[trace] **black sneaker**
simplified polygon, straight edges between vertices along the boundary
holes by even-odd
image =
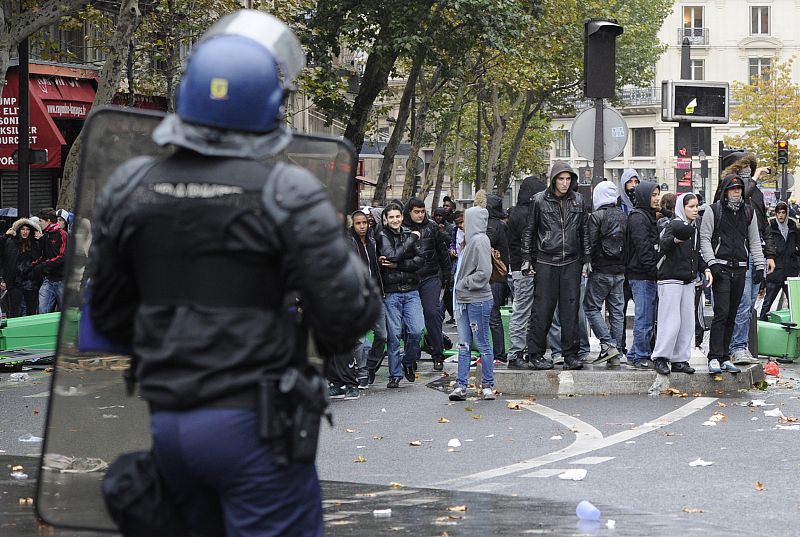
[[[533,369],[538,370],[551,370],[555,367],[552,361],[541,356],[535,356],[530,359],[530,363]]]
[[[442,356],[434,356],[432,357],[433,363],[433,367],[434,371],[443,371],[444,365],[444,357]]]
[[[368,377],[363,377],[358,379],[358,389],[363,390],[364,390],[368,389],[370,382]]]
[[[665,358],[656,358],[654,361],[654,366],[655,370],[658,374],[665,375],[669,375],[671,371],[669,361]]]
[[[376,372],[374,370],[370,370],[368,373],[368,384],[370,385],[374,383],[375,381]]]
[[[414,382],[415,380],[415,375],[414,366],[412,365],[407,366],[403,365],[403,371],[405,379],[409,382]]]
[[[495,360],[503,363],[507,363],[508,361],[508,359],[507,354],[500,354],[494,357]]]
[[[634,367],[638,369],[650,370],[654,370],[655,366],[654,362],[648,358],[642,358],[636,362]]]
[[[680,373],[693,374],[696,370],[690,366],[688,362],[678,362],[671,364],[671,371],[673,372]]]
[[[563,370],[579,370],[583,368],[583,362],[579,358],[575,357],[565,357],[564,361]]]
[[[528,371],[536,369],[532,364],[523,358],[516,358],[508,361],[507,365],[507,369],[514,370],[523,370]]]
[[[387,385],[387,388],[394,389],[399,388],[400,380],[399,378],[394,378],[390,379]]]
[[[329,391],[328,391],[330,399],[341,399],[345,398],[346,390],[344,386],[338,387],[333,386],[329,386]]]
[[[360,394],[359,389],[355,386],[348,386],[346,390],[344,397],[345,400],[354,400],[360,398]]]

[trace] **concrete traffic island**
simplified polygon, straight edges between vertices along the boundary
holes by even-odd
[[[494,371],[495,389],[501,393],[511,395],[528,395],[547,396],[570,395],[657,395],[661,393],[668,395],[680,393],[708,396],[737,395],[741,390],[750,390],[757,382],[766,380],[762,364],[741,366],[741,373],[735,374],[726,373],[711,375],[703,368],[698,368],[694,374],[674,373],[668,376],[659,375],[652,371],[623,368],[611,371],[603,366],[596,367],[586,366],[583,370],[571,371],[564,371],[558,368],[548,371],[519,371],[496,367]],[[480,380],[480,370],[475,377]]]

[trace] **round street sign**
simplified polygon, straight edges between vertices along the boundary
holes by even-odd
[[[604,160],[607,161],[620,156],[623,152],[628,140],[628,127],[622,115],[617,111],[611,108],[603,108],[604,149]],[[594,160],[594,137],[596,112],[595,108],[587,108],[576,116],[571,128],[571,134],[572,142],[580,156],[590,160]]]

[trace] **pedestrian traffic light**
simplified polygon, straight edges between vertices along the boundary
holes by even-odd
[[[788,164],[788,159],[789,155],[788,153],[789,147],[789,143],[784,140],[776,142],[777,150],[777,160],[778,164],[783,165]]]

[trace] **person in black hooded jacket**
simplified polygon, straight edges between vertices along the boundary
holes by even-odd
[[[442,323],[443,318],[440,312],[441,291],[450,285],[451,267],[450,257],[446,239],[440,231],[437,223],[427,217],[424,201],[411,197],[405,207],[403,226],[420,233],[420,238],[417,243],[417,248],[424,259],[422,267],[416,272],[419,279],[419,293],[422,306],[427,334],[427,341],[430,349],[434,370],[439,371],[443,370],[444,356]]]
[[[0,253],[1,257],[0,267],[2,279],[6,285],[9,297],[9,317],[20,317],[23,298],[26,306],[25,315],[36,315],[38,311],[38,290],[37,281],[33,273],[32,262],[41,256],[40,245],[36,239],[36,235],[41,235],[41,227],[27,218],[23,218],[16,221],[0,239]]]
[[[562,351],[565,369],[581,369],[582,364],[579,358],[579,314],[582,266],[591,261],[588,237],[588,218],[587,207],[581,194],[575,191],[578,176],[566,162],[556,161],[551,168],[549,188],[535,196],[532,203],[530,219],[523,236],[523,272],[534,271],[535,279],[534,304],[527,337],[529,360],[535,369],[553,369],[553,362],[543,357],[546,347],[547,334],[557,305],[560,313]]]
[[[380,313],[372,329],[373,335],[372,345],[368,353],[363,352],[366,341],[366,336],[361,338],[354,351],[357,367],[358,389],[365,389],[374,382],[376,371],[384,355],[387,337],[386,324],[383,307],[381,304]],[[357,209],[352,215],[351,239],[355,250],[370,271],[370,275],[383,296],[383,287],[378,259],[376,242],[372,234],[366,212]]]
[[[642,182],[635,189],[635,208],[630,212],[626,229],[624,250],[626,254],[626,276],[630,284],[635,306],[633,337],[633,343],[627,354],[627,365],[644,369],[653,369],[651,340],[656,319],[658,247],[659,243],[656,213],[660,208],[660,187],[652,182]]]
[[[514,288],[514,298],[511,317],[509,323],[509,335],[510,343],[508,369],[532,369],[525,356],[526,337],[534,296],[534,278],[532,274],[524,274],[521,270],[523,261],[522,250],[522,238],[524,231],[528,224],[531,204],[535,195],[545,190],[546,186],[542,181],[533,176],[529,176],[523,180],[518,192],[517,204],[511,211],[508,223],[508,232],[510,271],[511,278]]]
[[[503,199],[494,194],[487,194],[487,208],[489,215],[487,232],[492,248],[500,253],[500,257],[508,269],[510,263],[510,258],[507,225],[504,221],[506,215],[503,209]],[[494,358],[503,362],[507,361],[504,332],[500,310],[500,306],[505,306],[511,293],[507,277],[499,281],[494,281],[490,284],[493,296],[493,306],[490,319],[490,326],[492,337]]]
[[[788,217],[789,205],[782,201],[775,206],[775,218],[771,219],[768,229],[772,236],[776,255],[776,269],[766,277],[766,292],[759,319],[766,321],[772,304],[782,290],[788,298],[788,292],[785,278],[797,276],[800,251],[800,238],[796,222]]]

